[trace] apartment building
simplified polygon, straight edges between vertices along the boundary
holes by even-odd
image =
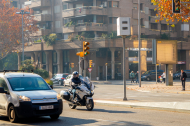
[[[20,9],[23,8],[24,8],[25,4],[24,3],[28,0],[11,0],[11,2],[12,6],[13,6]]]
[[[86,41],[90,42],[90,55],[87,56],[87,60],[93,60],[92,73],[92,79],[96,79],[97,76],[101,79],[105,79],[106,73],[106,68],[105,63],[108,63],[108,79],[122,79],[122,75],[123,71],[122,66],[122,39],[115,36],[115,31],[117,30],[116,21],[117,17],[131,17],[131,37],[126,39],[126,74],[128,79],[130,71],[137,71],[138,62],[137,58],[138,54],[138,43],[137,39],[138,31],[138,0],[33,0],[25,2],[25,6],[29,6],[34,12],[35,17],[38,22],[39,30],[36,34],[32,35],[31,42],[35,42],[25,48],[25,52],[31,55],[31,59],[42,68],[47,70],[51,76],[56,73],[72,73],[69,64],[74,62],[75,66],[72,70],[78,70],[82,75],[82,71],[79,66],[80,59],[75,53],[81,51],[82,47],[82,41]],[[188,43],[190,34],[189,29],[189,23],[174,22],[176,26],[171,28],[172,21],[169,26],[167,21],[154,22],[157,18],[154,9],[156,7],[151,4],[150,0],[141,0],[140,8],[141,12],[141,18],[140,22],[141,26],[142,48],[141,50],[142,70],[144,72],[148,70],[155,69],[155,65],[152,64],[152,38],[173,39],[179,40],[178,47],[179,52],[178,55],[179,64],[174,65],[174,71],[181,69],[190,69],[190,61],[189,57],[190,53],[190,46]],[[47,46],[44,42],[36,43],[37,40],[42,40],[42,36],[51,34],[52,33],[57,33],[57,42],[52,46]],[[160,65],[159,68],[164,70],[164,65]],[[109,39],[105,36],[110,35]],[[20,60],[18,64],[20,65]]]

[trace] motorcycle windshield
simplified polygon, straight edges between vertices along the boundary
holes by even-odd
[[[82,81],[83,84],[90,90],[91,90],[90,85],[90,81],[88,77],[85,77]]]

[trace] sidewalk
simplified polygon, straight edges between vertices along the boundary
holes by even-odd
[[[183,94],[190,94],[190,82],[186,82],[186,90],[184,91],[180,91],[182,90],[182,86],[181,82],[175,82],[174,81],[173,86],[166,86],[166,84],[162,83],[152,84],[142,85],[140,88],[138,85],[132,86],[128,86],[127,89],[137,91],[143,92],[147,92],[162,93],[168,93]]]

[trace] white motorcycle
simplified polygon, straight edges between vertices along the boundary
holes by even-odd
[[[71,89],[61,91],[60,94],[62,98],[68,102],[69,106],[71,109],[75,109],[78,106],[86,106],[87,110],[92,110],[94,107],[94,102],[92,96],[94,95],[94,91],[95,87],[90,81],[87,77],[85,79],[84,77],[84,81],[83,79],[81,85],[76,88],[75,98],[73,101],[73,94]],[[75,101],[76,101],[77,98],[78,99],[76,103],[72,102]]]

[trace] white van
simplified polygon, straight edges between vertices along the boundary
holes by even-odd
[[[53,119],[58,119],[60,114],[62,113],[63,106],[61,96],[53,90],[50,87],[39,75],[31,73],[13,72],[0,72],[0,115],[7,116],[9,117],[10,122],[14,122],[18,121],[19,118],[27,117],[44,116],[49,116]]]

